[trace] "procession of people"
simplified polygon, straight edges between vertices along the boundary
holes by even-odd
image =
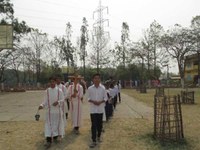
[[[101,81],[101,75],[97,73],[93,75],[91,80],[93,84],[89,86],[88,89],[83,77],[79,75],[69,76],[67,82],[62,81],[62,76],[60,75],[53,76],[49,78],[49,87],[45,90],[44,97],[45,97],[43,101],[40,105],[38,109],[46,109],[45,120],[45,127],[44,131],[46,140],[45,145],[46,149],[50,148],[53,142],[60,143],[65,135],[66,126],[69,124],[67,120],[70,119],[72,126],[72,130],[77,136],[80,132],[80,128],[82,125],[83,114],[82,111],[82,107],[84,99],[84,95],[87,91],[88,96],[87,97],[88,104],[90,107],[91,133],[91,143],[88,147],[93,148],[99,143],[103,141],[101,136],[103,129],[103,117],[104,115],[107,121],[111,119],[113,115],[116,108],[117,100],[119,97],[119,102],[121,102],[120,91],[121,87],[120,82],[116,82],[113,80],[109,80],[103,83]]]

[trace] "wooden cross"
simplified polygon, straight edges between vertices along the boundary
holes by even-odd
[[[79,79],[83,79],[84,78],[79,75],[75,74],[74,76],[69,76],[68,78],[74,79],[74,95],[73,93],[72,97],[76,97],[77,92],[78,94],[78,89],[77,91],[76,87]]]

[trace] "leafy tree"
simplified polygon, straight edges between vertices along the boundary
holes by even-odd
[[[74,68],[74,61],[73,54],[75,50],[75,48],[72,44],[71,40],[72,32],[72,27],[70,23],[70,22],[67,23],[66,32],[66,46],[62,45],[64,46],[62,50],[62,52],[64,55],[64,60],[65,60],[67,61],[68,69],[71,61],[71,64]],[[64,44],[64,41],[63,42]]]
[[[11,0],[1,0],[0,3],[0,14],[2,17],[1,21],[0,19],[0,24],[12,24],[13,26],[13,37],[14,41],[13,46],[14,47],[13,50],[7,49],[1,49],[0,52],[0,56],[2,69],[0,69],[0,75],[1,73],[0,81],[2,81],[2,77],[6,68],[4,67],[10,67],[8,66],[12,64],[13,63],[9,63],[13,61],[12,56],[16,55],[13,53],[17,53],[16,50],[18,50],[20,46],[20,40],[23,36],[31,31],[31,28],[27,25],[25,21],[19,22],[18,19],[14,18],[14,13],[13,4],[9,1]],[[18,76],[17,79],[19,79]]]
[[[195,42],[191,33],[191,30],[187,28],[184,28],[180,25],[176,24],[173,28],[167,31],[165,35],[163,35],[162,40],[161,39],[162,44],[165,49],[169,54],[171,58],[176,59],[178,66],[179,72],[181,79],[181,84],[183,88],[184,86],[184,68],[185,56],[189,53],[194,49],[194,42]]]
[[[151,75],[150,70],[153,65],[153,52],[151,42],[151,38],[149,34],[149,30],[148,28],[145,32],[144,30],[144,34],[142,40],[141,38],[141,42],[142,50],[143,48],[146,52],[146,56],[147,66],[148,73],[147,76],[148,74],[148,79],[150,79],[152,74]]]
[[[80,57],[83,62],[83,67],[84,71],[83,75],[84,74],[83,76],[85,77],[85,63],[87,55],[86,47],[89,40],[88,33],[88,25],[87,21],[85,17],[83,17],[83,25],[81,27],[80,32],[81,30],[80,45]]]
[[[10,57],[12,53],[12,51],[2,51],[0,54],[0,82],[3,82],[5,80],[4,73],[4,72],[6,69],[7,68],[10,66],[11,62],[11,58]]]
[[[150,24],[150,25],[149,29],[147,29],[148,39],[149,37],[148,45],[149,43],[148,48],[150,48],[149,51],[151,53],[147,53],[151,55],[148,55],[153,58],[154,74],[155,79],[156,77],[156,69],[158,65],[156,64],[158,63],[162,64],[163,58],[165,58],[167,57],[163,55],[167,53],[163,53],[163,52],[160,48],[160,43],[161,37],[164,32],[164,30],[162,26],[155,20]]]
[[[122,64],[124,67],[125,69],[126,63],[126,62],[130,62],[129,61],[130,52],[129,54],[130,47],[129,49],[130,44],[129,33],[129,25],[125,22],[122,23],[121,38],[121,42],[120,44],[116,43],[115,44],[115,51],[114,49],[116,56],[116,60],[121,63],[122,63]]]
[[[0,14],[2,17],[1,21],[0,19],[0,24],[5,24],[12,23],[13,17],[14,12],[13,5],[10,1],[11,0],[0,0]]]
[[[196,42],[195,43],[195,47],[196,47],[194,51],[196,51],[198,56],[198,83],[200,86],[200,16],[197,16],[193,17],[193,18],[191,22],[191,27],[193,32],[193,36],[194,36]]]

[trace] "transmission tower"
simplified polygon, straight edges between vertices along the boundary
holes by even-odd
[[[95,42],[96,46],[95,44],[97,55],[97,70],[98,74],[99,72],[100,58],[99,60],[100,55],[99,54],[103,47],[102,45],[103,43],[102,44],[102,39],[106,37],[107,36],[109,36],[109,32],[105,32],[104,29],[104,25],[106,22],[108,27],[109,25],[109,20],[103,18],[103,14],[104,10],[107,10],[107,15],[108,13],[108,7],[102,6],[101,1],[102,0],[99,0],[99,5],[97,9],[93,12],[93,19],[95,19],[95,14],[97,14],[97,17],[95,23],[93,25],[93,40],[96,39],[96,44]]]

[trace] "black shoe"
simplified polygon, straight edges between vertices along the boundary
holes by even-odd
[[[66,119],[68,119],[68,113],[66,113]]]

